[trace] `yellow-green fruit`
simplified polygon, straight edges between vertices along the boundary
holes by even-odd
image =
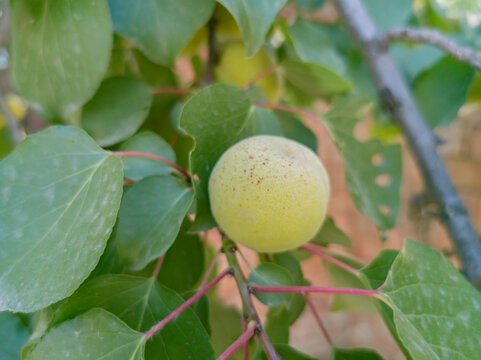
[[[316,154],[306,147],[294,141],[281,137],[261,135],[246,139],[229,148],[220,158],[212,171],[209,181],[209,192],[211,209],[215,219],[224,232],[234,241],[260,252],[279,252],[296,248],[307,242],[316,234],[325,218],[330,192],[329,180],[324,166]]]
[[[226,45],[225,49],[221,54],[220,60],[215,72],[217,81],[235,85],[242,88],[258,76],[276,64],[263,48],[250,58],[246,58],[246,48],[242,42],[233,42]],[[277,71],[257,81],[256,85],[260,87],[264,95],[269,101],[274,103],[278,102],[283,92],[283,83],[282,78]]]

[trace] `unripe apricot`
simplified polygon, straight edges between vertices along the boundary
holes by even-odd
[[[240,87],[241,88],[270,68],[276,64],[265,49],[259,50],[256,54],[249,58],[246,57],[246,47],[240,40],[227,44],[221,54],[219,62],[215,70],[216,80],[222,82]],[[261,89],[263,94],[270,102],[275,103],[279,101],[284,89],[283,79],[277,71],[259,80],[256,84]]]
[[[307,242],[316,234],[325,218],[330,192],[329,180],[324,166],[316,154],[303,145],[282,137],[262,135],[245,139],[228,149],[220,158],[212,171],[209,181],[209,191],[211,210],[218,224],[228,237],[234,241],[260,252],[280,252],[296,248]]]

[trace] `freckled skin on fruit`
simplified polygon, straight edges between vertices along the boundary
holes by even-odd
[[[316,234],[325,218],[330,192],[329,180],[324,166],[316,154],[306,147],[294,141],[280,137],[260,135],[246,139],[229,148],[218,161],[209,179],[209,192],[211,208],[215,219],[224,232],[234,241],[260,252],[280,252],[296,248],[307,242]]]

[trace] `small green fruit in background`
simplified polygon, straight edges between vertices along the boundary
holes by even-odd
[[[246,139],[229,148],[220,158],[212,171],[209,181],[209,192],[211,209],[215,219],[226,235],[234,241],[260,252],[280,252],[296,248],[307,242],[316,234],[325,218],[330,192],[329,180],[325,168],[316,154],[306,147],[294,141],[282,137],[261,135]]]
[[[221,55],[220,60],[215,72],[217,81],[235,85],[241,88],[270,68],[276,64],[265,49],[260,50],[253,56],[246,59],[246,46],[241,42],[232,42],[226,45]],[[277,103],[282,95],[284,87],[282,78],[277,71],[257,81],[256,85],[260,87],[264,96],[272,103]]]

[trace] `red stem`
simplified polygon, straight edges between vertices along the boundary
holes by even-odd
[[[316,114],[300,109],[284,105],[279,104],[261,103],[254,103],[256,106],[264,108],[278,110],[292,113],[312,119],[318,122],[319,118]]]
[[[254,85],[263,78],[266,77],[277,70],[279,66],[275,65],[274,65],[258,75],[247,84],[243,87],[243,91],[245,91],[247,90]]]
[[[251,292],[272,293],[299,293],[303,294],[308,293],[329,293],[333,294],[337,293],[342,294],[347,294],[367,296],[375,296],[380,295],[379,289],[375,290],[358,289],[350,288],[328,287],[306,286],[272,286],[250,285],[249,288]]]
[[[249,340],[254,334],[256,330],[257,324],[253,322],[247,329],[247,330],[243,332],[241,336],[224,351],[217,359],[218,360],[226,360],[230,358],[233,354],[243,346],[247,344]]]
[[[186,94],[190,92],[189,90],[178,88],[155,88],[157,89],[153,89],[152,92],[154,94]]]
[[[246,332],[248,325],[248,315],[245,313],[243,313],[242,318],[242,331],[245,332]],[[248,358],[249,354],[248,349],[248,342],[245,342],[243,346],[243,360],[249,360]]]
[[[164,259],[164,255],[159,257],[154,269],[154,270],[151,277],[154,278],[156,278],[159,272]]]
[[[199,287],[200,289],[204,287],[207,282],[209,277],[211,273],[214,268],[215,264],[216,263],[220,253],[220,248],[216,253],[209,266],[207,270]]]
[[[163,328],[167,324],[200,298],[209,290],[222,280],[226,275],[232,274],[232,270],[233,269],[229,268],[225,270],[209,283],[181,305],[158,323],[146,332],[144,334],[144,340],[146,341]]]
[[[312,312],[314,317],[326,340],[331,347],[333,347],[333,343],[332,340],[329,335],[326,328],[323,323],[316,309],[309,296],[309,294],[305,294],[304,296],[307,304]]]
[[[188,180],[190,180],[190,174],[178,165],[163,157],[153,154],[143,152],[131,151],[113,151],[112,154],[113,154],[120,157],[142,157],[156,160],[164,163],[168,165],[174,169]]]
[[[345,263],[326,254],[324,252],[323,248],[317,245],[308,243],[300,247],[302,249],[320,257],[325,260],[347,271],[352,273],[357,276],[359,276],[359,271],[356,269]]]

